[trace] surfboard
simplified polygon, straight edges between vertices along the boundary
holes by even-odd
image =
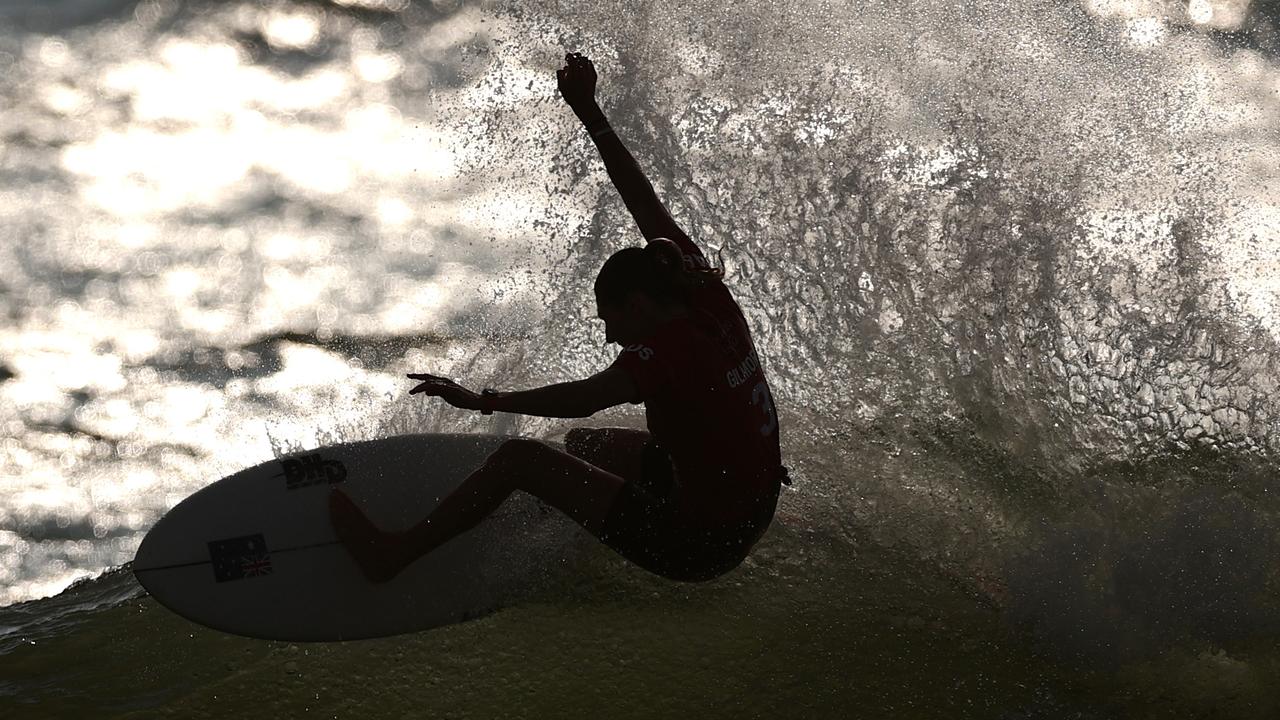
[[[338,540],[330,522],[327,500],[331,487],[340,486],[380,528],[402,531],[422,519],[507,437],[488,435],[422,434],[332,445],[264,462],[212,483],[178,503],[151,528],[140,545],[131,569],[142,586],[161,604],[191,621],[230,633],[264,639],[296,641],[331,641],[380,637],[427,629],[474,618],[513,602],[543,579],[564,573],[591,537],[565,516],[525,493],[514,493],[498,511],[475,528],[418,560],[387,583],[370,583]]]

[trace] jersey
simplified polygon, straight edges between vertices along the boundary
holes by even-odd
[[[755,500],[775,491],[782,475],[778,419],[772,396],[743,313],[725,285],[714,277],[692,292],[688,312],[661,325],[645,341],[625,347],[612,365],[625,370],[638,390],[633,403],[644,403],[648,428],[655,441],[667,449],[677,476],[677,510],[689,523],[705,526],[731,524],[746,519]],[[687,236],[670,238],[681,251],[687,267],[710,267],[706,257]]]

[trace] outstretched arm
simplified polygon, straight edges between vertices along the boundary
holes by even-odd
[[[633,156],[610,127],[604,113],[594,98],[597,75],[591,60],[577,53],[566,55],[566,67],[557,72],[558,86],[563,97],[590,132],[604,162],[609,176],[646,239],[688,237],[672,218]]]
[[[620,368],[611,366],[591,377],[575,381],[550,385],[525,391],[503,392],[482,395],[471,391],[446,378],[425,374],[411,374],[407,377],[423,382],[411,390],[410,394],[421,393],[439,397],[455,407],[489,412],[496,411],[548,417],[571,418],[587,417],[600,410],[633,401],[637,393],[635,385],[628,374]]]

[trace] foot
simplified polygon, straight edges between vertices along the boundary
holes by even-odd
[[[371,522],[354,502],[341,491],[333,489],[329,497],[330,518],[339,539],[356,561],[364,575],[373,583],[381,583],[391,580],[413,560],[407,556],[407,549],[403,540],[398,534],[382,531]]]

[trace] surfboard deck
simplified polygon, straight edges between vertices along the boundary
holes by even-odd
[[[512,601],[543,577],[563,572],[591,538],[568,518],[524,493],[514,493],[492,517],[413,564],[388,583],[370,583],[338,541],[329,519],[328,498],[331,486],[341,487],[380,528],[402,530],[422,519],[508,437],[491,435],[420,434],[333,445],[268,461],[219,480],[191,495],[166,513],[144,537],[132,566],[138,581],[158,602],[192,621],[230,633],[264,639],[296,641],[329,641],[381,637],[436,627],[480,616]]]

